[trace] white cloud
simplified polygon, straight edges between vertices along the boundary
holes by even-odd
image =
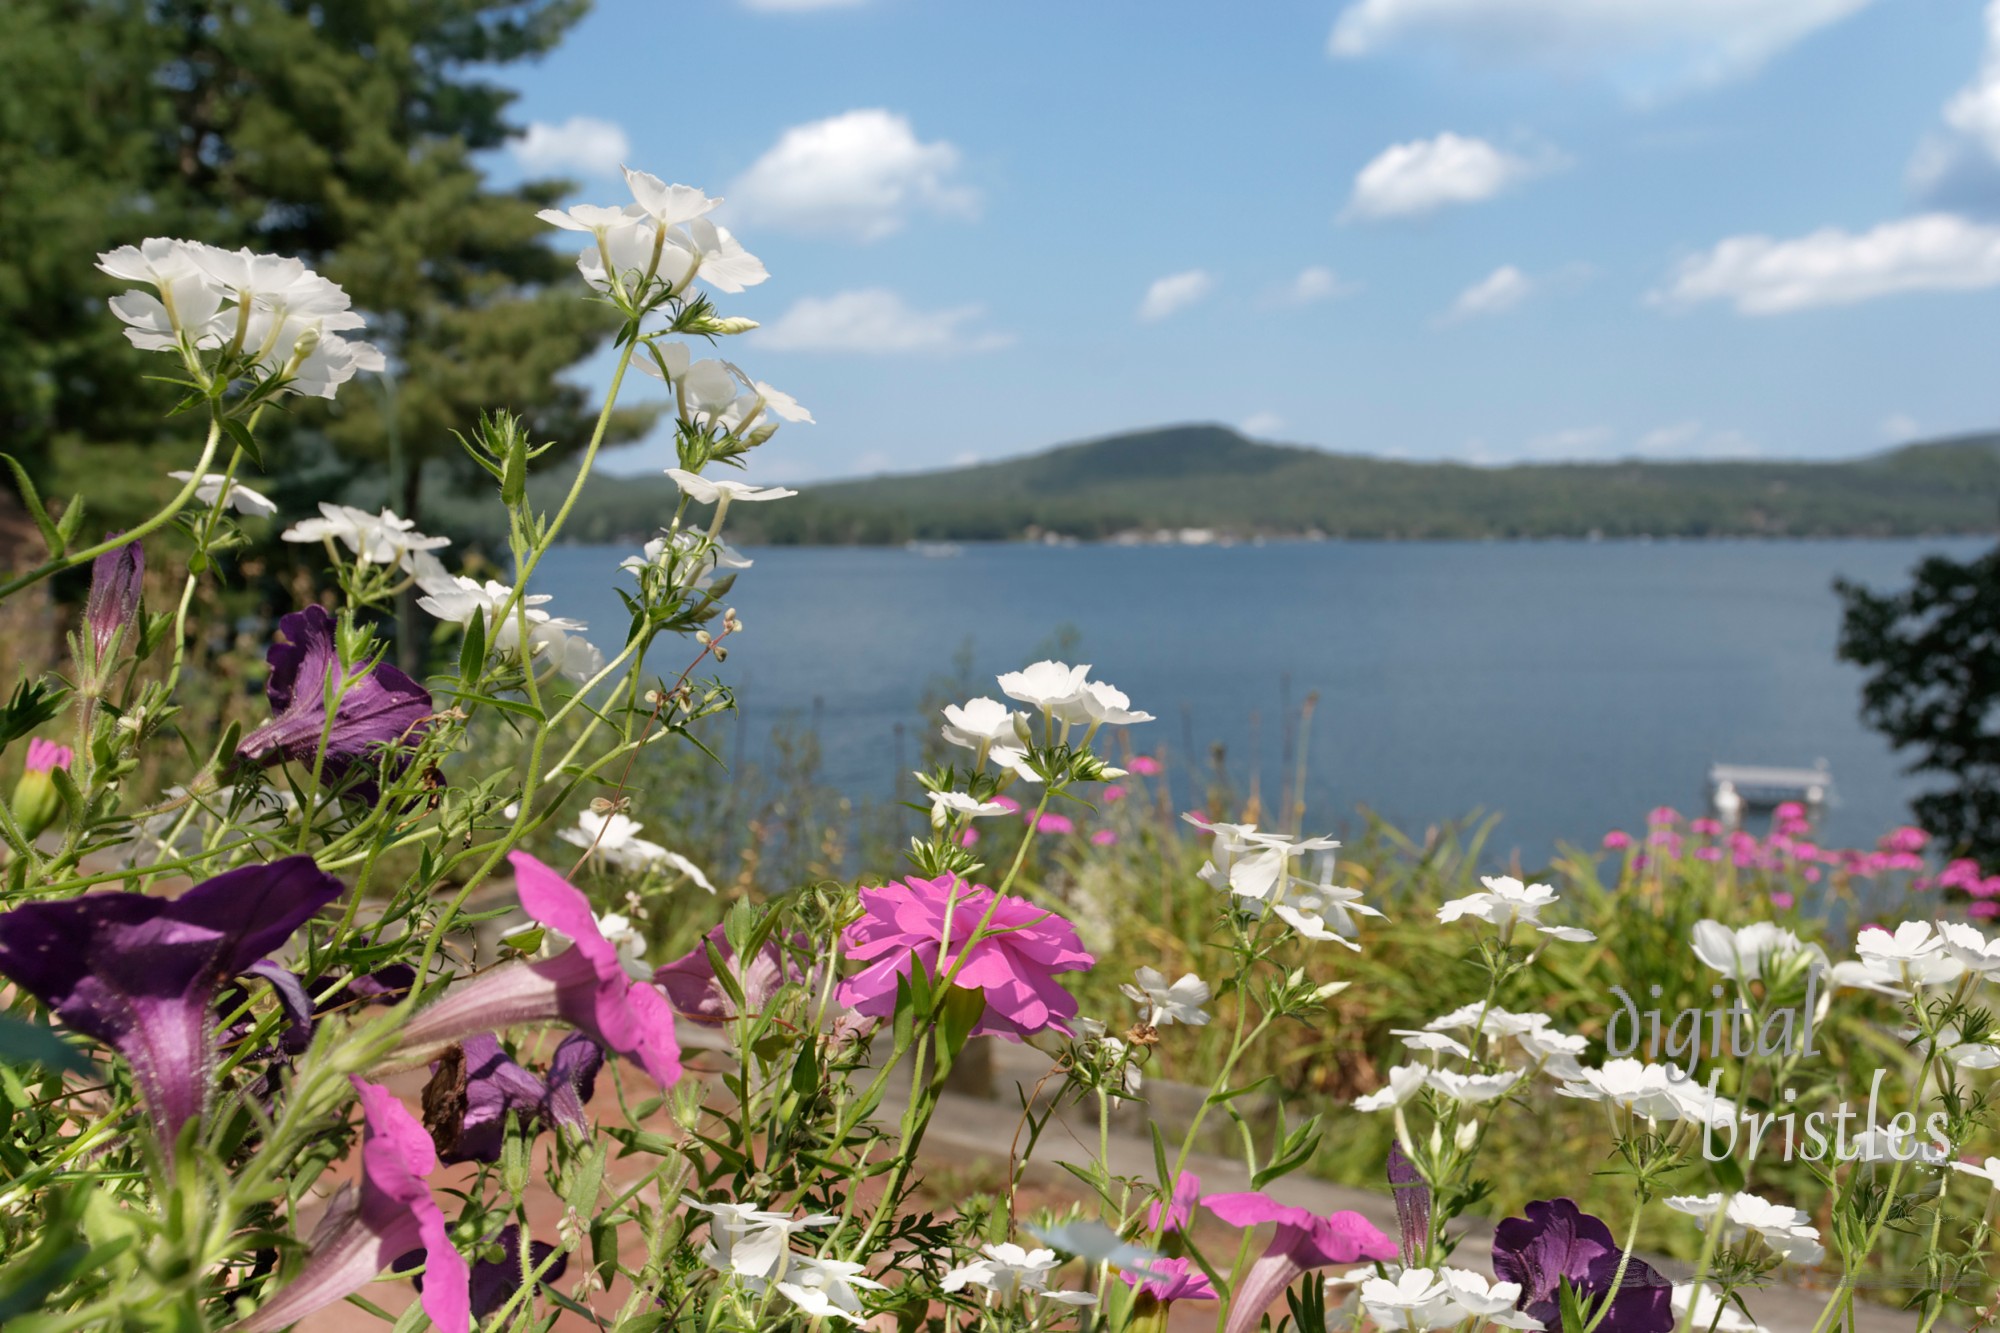
[[[861,109],[791,128],[726,189],[733,210],[744,219],[775,227],[875,241],[900,230],[915,212],[969,218],[977,213],[978,192],[952,180],[960,162],[960,151],[947,141],[920,142],[907,118],[877,107]]]
[[[1736,459],[1756,456],[1761,452],[1755,442],[1742,431],[1730,428],[1713,428],[1693,419],[1666,425],[1632,437],[1603,424],[1571,427],[1531,437],[1515,450],[1495,449],[1482,439],[1469,440],[1461,455],[1462,460],[1483,465],[1528,462],[1600,462],[1618,459],[1647,459],[1661,461]]]
[[[1315,265],[1304,268],[1289,282],[1272,294],[1271,300],[1274,304],[1290,306],[1305,306],[1348,296],[1359,290],[1360,285],[1341,278],[1332,268]]]
[[[557,125],[537,121],[530,123],[522,134],[508,145],[515,159],[529,172],[572,173],[586,177],[615,177],[630,154],[629,138],[621,127],[614,123],[579,114]]]
[[[1968,210],[1981,214],[2000,213],[2000,0],[1990,0],[1983,17],[1986,34],[1984,55],[1974,80],[1955,94],[1943,107],[1944,130],[1926,137],[1918,146],[1906,173],[1912,193],[1933,207]]]
[[[1196,269],[1168,275],[1154,281],[1149,287],[1136,313],[1141,322],[1155,322],[1166,318],[1205,298],[1214,289],[1214,279],[1207,271]]]
[[[1584,459],[1601,457],[1604,449],[1615,439],[1614,431],[1602,426],[1587,426],[1560,430],[1531,438],[1522,450],[1521,458],[1542,461]]]
[[[1266,440],[1285,428],[1285,419],[1274,413],[1265,411],[1255,413],[1243,420],[1238,427],[1238,432],[1244,436]]]
[[[878,450],[871,450],[861,454],[852,461],[851,470],[857,474],[874,475],[886,472],[891,464],[890,456],[885,452]]]
[[[1515,184],[1561,164],[1554,154],[1535,161],[1506,152],[1482,139],[1445,132],[1432,138],[1391,145],[1363,167],[1356,177],[1344,218],[1385,219],[1420,216],[1447,206],[1470,204],[1488,200]]]
[[[1652,304],[1682,308],[1709,301],[1727,301],[1743,314],[1765,315],[1862,301],[1914,291],[1970,290],[2000,285],[2000,227],[1979,224],[1949,213],[1932,213],[1884,223],[1860,235],[1829,227],[1796,239],[1777,240],[1761,235],[1734,236],[1682,261],[1668,285],[1648,297]]]
[[[875,288],[847,291],[823,298],[805,297],[750,336],[762,347],[777,351],[840,352],[860,354],[943,354],[997,350],[1012,343],[1010,335],[966,329],[986,312],[983,306],[975,304],[932,311],[913,310],[893,291]]]
[[[1920,423],[1908,413],[1893,413],[1880,423],[1882,437],[1890,443],[1901,443],[1909,441],[1917,437],[1921,430]]]
[[[1634,94],[1645,97],[1748,75],[1794,43],[1865,8],[1872,0],[1355,0],[1338,16],[1328,43],[1332,56],[1361,58],[1402,44],[1440,50],[1469,64],[1536,67],[1603,77]]]
[[[1441,318],[1442,323],[1453,324],[1480,317],[1498,314],[1517,306],[1535,290],[1535,281],[1513,265],[1503,265],[1459,294],[1448,311]]]
[[[981,462],[981,455],[973,451],[964,451],[954,456],[952,460],[952,466],[961,468],[975,466]]]
[[[1671,460],[1747,458],[1758,455],[1761,451],[1756,442],[1743,432],[1733,428],[1712,428],[1697,420],[1688,420],[1660,427],[1639,437],[1631,456]]]
[[[2000,0],[1990,0],[1985,16],[1987,43],[1981,68],[1974,82],[1954,96],[1944,109],[1944,120],[1956,131],[1979,144],[1990,157],[2000,161]]]

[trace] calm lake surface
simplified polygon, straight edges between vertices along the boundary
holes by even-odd
[[[1594,844],[1609,827],[1635,828],[1658,803],[1699,811],[1711,761],[1831,766],[1838,794],[1822,832],[1828,844],[1872,845],[1917,788],[1884,743],[1858,722],[1859,672],[1834,660],[1840,608],[1830,586],[1837,574],[1882,587],[1900,583],[1923,554],[1973,555],[1983,541],[1404,544],[1292,543],[1216,548],[969,546],[958,557],[930,558],[900,549],[760,548],[730,598],[747,624],[721,674],[739,688],[745,747],[762,760],[771,726],[787,716],[818,723],[830,780],[857,794],[888,795],[902,755],[914,763],[924,689],[969,641],[980,691],[994,694],[991,677],[1047,653],[1063,626],[1076,631],[1069,653],[1160,719],[1130,731],[1140,749],[1166,745],[1179,796],[1193,797],[1194,768],[1221,741],[1239,786],[1256,767],[1268,802],[1278,797],[1285,713],[1315,689],[1321,698],[1311,730],[1308,829],[1350,828],[1361,803],[1412,829],[1483,808],[1504,815],[1493,845],[1499,860],[1515,849],[1533,867],[1564,840]],[[553,594],[552,611],[589,620],[601,647],[613,647],[626,619],[614,593],[625,548],[573,547],[551,552],[535,590]]]

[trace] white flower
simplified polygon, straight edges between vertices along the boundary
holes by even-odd
[[[1967,969],[1959,957],[1945,951],[1946,936],[1935,932],[1929,922],[1905,921],[1892,933],[1878,928],[1862,929],[1855,944],[1859,965],[1844,963],[1835,966],[1831,973],[1836,986],[1849,986],[1900,995],[1912,988],[1950,984],[1958,980]]]
[[[1539,933],[1567,942],[1578,943],[1592,942],[1597,938],[1594,932],[1584,928],[1569,926],[1544,926],[1537,926]]]
[[[790,1258],[789,1237],[797,1231],[839,1222],[837,1215],[810,1215],[795,1219],[790,1214],[758,1210],[753,1206],[736,1203],[704,1203],[683,1195],[682,1202],[689,1208],[710,1214],[709,1234],[700,1254],[706,1264],[718,1272],[732,1272],[761,1286],[763,1282],[782,1274]]]
[[[1211,988],[1194,973],[1185,974],[1169,985],[1161,972],[1141,965],[1135,972],[1137,985],[1120,985],[1121,992],[1140,1006],[1144,1021],[1154,1026],[1166,1026],[1178,1022],[1188,1026],[1201,1026],[1210,1022],[1210,1015],[1201,1008],[1211,997]]]
[[[1858,1134],[1849,1142],[1853,1159],[1864,1163],[1915,1162],[1932,1167],[1944,1165],[1946,1161],[1945,1149],[1933,1140],[1918,1140],[1914,1134],[1886,1127],[1873,1127]]]
[[[1471,1052],[1468,1047],[1454,1038],[1440,1032],[1413,1030],[1393,1029],[1390,1034],[1401,1037],[1405,1046],[1411,1049],[1435,1053],[1440,1052],[1450,1053],[1463,1058],[1470,1058]]]
[[[1867,927],[1860,932],[1855,945],[1857,955],[1865,960],[1878,959],[1900,963],[1930,957],[1944,949],[1944,937],[1935,933],[1930,922],[1906,921],[1897,926],[1893,934],[1878,927]]]
[[[670,468],[665,471],[690,498],[700,503],[709,504],[717,503],[726,497],[729,502],[756,502],[773,500],[795,496],[799,492],[781,487],[759,487],[731,479],[711,479],[677,468]]]
[[[1547,1027],[1551,1020],[1545,1014],[1516,1014],[1499,1007],[1475,1001],[1430,1021],[1424,1026],[1427,1031],[1473,1030],[1480,1034],[1504,1038]]]
[[[1715,1288],[1704,1286],[1698,1289],[1691,1283],[1674,1284],[1670,1299],[1672,1308],[1682,1326],[1689,1326],[1688,1308],[1691,1301],[1694,1307],[1691,1327],[1704,1333],[1764,1333],[1769,1332],[1745,1316],[1733,1302],[1722,1304]]]
[[[695,276],[721,292],[735,294],[764,281],[770,276],[761,261],[747,251],[727,229],[702,218],[697,218],[668,233],[669,252],[660,259],[662,276],[673,274],[675,291],[682,291]],[[679,251],[679,264],[675,262],[674,251]]]
[[[1581,1078],[1583,1070],[1577,1060],[1588,1048],[1588,1040],[1580,1035],[1566,1034],[1552,1028],[1536,1028],[1516,1033],[1516,1039],[1533,1064],[1553,1077],[1567,1081]]]
[[[1692,933],[1692,948],[1699,960],[1730,980],[1759,980],[1772,965],[1802,951],[1816,955],[1819,966],[1824,967],[1827,961],[1823,950],[1803,943],[1794,933],[1771,922],[1759,922],[1733,930],[1718,920],[1704,919],[1696,924]]]
[[[721,198],[708,198],[699,188],[678,184],[668,185],[655,175],[625,167],[623,174],[639,208],[661,226],[675,226],[704,216],[723,202]]]
[[[1265,905],[1285,900],[1295,878],[1292,865],[1306,853],[1330,851],[1339,847],[1339,841],[1322,837],[1294,841],[1283,835],[1258,832],[1253,824],[1208,823],[1190,813],[1183,819],[1213,836],[1210,856],[1197,875],[1210,886]],[[1317,906],[1340,906],[1346,904],[1345,893],[1328,883]]]
[[[608,270],[617,272],[631,297],[640,295],[630,288],[653,265],[656,248],[659,253],[655,277],[678,295],[696,275],[724,292],[738,292],[765,279],[769,273],[726,230],[711,223],[705,215],[723,201],[688,185],[668,185],[655,176],[626,168],[626,178],[636,203],[622,208],[586,205],[540,211],[538,218],[562,229],[590,233],[597,243],[580,254],[577,266],[587,282],[603,291],[611,287]]]
[[[648,569],[671,570],[672,586],[677,589],[703,590],[712,585],[719,571],[751,568],[754,562],[718,539],[706,537],[698,531],[677,529],[650,540],[643,546],[643,555],[626,557],[619,567],[643,578]]]
[[[126,326],[126,337],[141,350],[174,350],[183,332],[197,348],[219,347],[228,318],[219,314],[225,293],[196,262],[201,243],[154,237],[145,240],[140,247],[124,246],[99,255],[97,268],[118,279],[155,286],[158,296],[131,290],[109,300],[111,310]]]
[[[972,750],[998,743],[1012,744],[1018,740],[1017,724],[1025,721],[1025,715],[987,697],[977,697],[961,705],[947,705],[943,710],[945,725],[940,729],[943,739],[953,745]]]
[[[1381,918],[1381,912],[1360,902],[1361,890],[1333,884],[1335,859],[1331,852],[1322,852],[1318,859],[1319,875],[1315,881],[1309,882],[1288,876],[1283,894],[1272,903],[1272,911],[1304,937],[1318,941],[1334,941],[1358,952],[1356,914]]]
[[[537,218],[565,230],[594,233],[633,225],[645,217],[645,210],[637,205],[617,206],[604,206],[581,204],[564,210],[544,209],[535,214]]]
[[[1088,664],[1074,667],[1051,660],[1042,660],[1033,664],[1023,670],[1005,673],[997,677],[997,683],[1004,694],[1046,713],[1052,713],[1057,709],[1074,701],[1084,688],[1090,668]]]
[[[1520,1283],[1511,1282],[1488,1282],[1483,1275],[1465,1269],[1445,1268],[1438,1271],[1438,1278],[1449,1290],[1452,1301],[1463,1314],[1496,1322],[1495,1317],[1512,1313],[1521,1293]],[[1539,1322],[1529,1317],[1530,1325],[1510,1324],[1511,1327],[1540,1327]]]
[[[575,634],[588,628],[584,622],[551,616],[540,608],[551,599],[545,594],[524,594],[504,620],[497,619],[515,590],[494,580],[485,582],[447,575],[417,579],[424,594],[417,604],[441,620],[468,626],[476,615],[484,619],[490,651],[521,656],[521,620],[528,624],[527,655],[554,665],[568,678],[581,684],[601,671],[605,661],[597,648]]]
[[[414,530],[414,520],[404,520],[385,507],[378,516],[349,506],[320,502],[321,518],[299,521],[281,534],[284,541],[305,543],[336,540],[347,546],[361,564],[397,565],[407,572],[420,573],[419,555],[450,545],[449,538],[429,537]]]
[[[1076,725],[1131,725],[1154,720],[1151,714],[1131,709],[1129,696],[1105,682],[1085,681],[1075,695],[1051,710],[1058,721]]]
[[[981,1246],[982,1257],[955,1268],[944,1275],[940,1288],[947,1293],[956,1292],[968,1284],[982,1286],[1004,1301],[1022,1293],[1039,1293],[1045,1291],[1053,1271],[1060,1265],[1054,1250],[1041,1247],[1031,1251],[1011,1242]]]
[[[1447,1327],[1461,1322],[1466,1316],[1454,1299],[1453,1288],[1441,1281],[1435,1271],[1425,1268],[1411,1268],[1403,1271],[1393,1280],[1376,1277],[1365,1280],[1359,1288],[1359,1303],[1379,1328],[1417,1330]]]
[[[218,504],[218,496],[227,495],[224,506],[251,517],[270,517],[276,513],[276,505],[264,495],[221,473],[204,473],[195,490],[195,498],[212,508]],[[171,471],[168,476],[184,483],[193,479],[195,475],[192,471]]]
[[[1989,1157],[1977,1164],[1960,1161],[1950,1162],[1952,1169],[1983,1180],[1996,1189],[2000,1189],[2000,1158]]]
[[[1010,807],[996,802],[982,802],[964,793],[949,791],[932,791],[928,793],[932,808],[932,824],[940,829],[948,822],[949,814],[959,814],[970,818],[987,817],[1011,813]]]
[[[1753,1194],[1741,1193],[1730,1195],[1724,1219],[1724,1239],[1730,1242],[1754,1231],[1773,1251],[1787,1261],[1814,1266],[1825,1256],[1817,1229],[1810,1225],[1809,1215],[1801,1210],[1766,1200]],[[1711,1219],[1722,1204],[1722,1194],[1714,1193],[1703,1196],[1672,1196],[1664,1201],[1669,1208],[1701,1219]]]
[[[1427,1084],[1430,1071],[1426,1066],[1412,1064],[1394,1067],[1388,1071],[1387,1082],[1375,1092],[1356,1099],[1352,1105],[1355,1110],[1367,1113],[1399,1107],[1414,1098]]]
[[[1970,969],[1989,979],[2000,973],[2000,940],[1989,940],[1976,928],[1966,923],[1942,923],[1939,928],[1945,949],[1949,955]]]
[[[822,1318],[834,1318],[858,1325],[863,1322],[863,1310],[855,1288],[885,1290],[885,1284],[860,1276],[863,1264],[796,1255],[788,1262],[785,1278],[776,1283],[776,1289],[807,1315]]]
[[[1564,1083],[1558,1090],[1564,1095],[1582,1099],[1606,1102],[1645,1118],[1658,1121],[1673,1121],[1682,1118],[1684,1102],[1680,1090],[1689,1084],[1672,1065],[1646,1064],[1630,1057],[1608,1060],[1601,1069],[1582,1069],[1579,1078]]]
[[[1445,1097],[1462,1104],[1479,1104],[1495,1100],[1507,1094],[1522,1077],[1521,1071],[1513,1070],[1491,1075],[1471,1075],[1436,1068],[1428,1073],[1428,1085]]]
[[[2000,1047],[1990,1042],[1960,1043],[1951,1047],[1946,1054],[1951,1063],[1961,1068],[1982,1070],[2000,1067]]]
[[[1553,888],[1544,884],[1524,885],[1520,880],[1506,876],[1487,876],[1480,879],[1486,891],[1459,898],[1443,904],[1438,911],[1439,921],[1448,923],[1469,915],[1499,926],[1510,926],[1520,919],[1537,924],[1541,910],[1559,900]]]
[[[558,835],[562,840],[586,849],[622,870],[639,873],[665,866],[673,867],[711,895],[717,891],[703,871],[684,855],[637,836],[644,826],[621,813],[600,814],[587,809],[578,812],[578,827],[562,830]]]

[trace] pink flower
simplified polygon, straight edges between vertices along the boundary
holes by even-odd
[[[1150,1296],[1165,1307],[1179,1300],[1214,1301],[1216,1294],[1207,1276],[1184,1258],[1151,1259],[1147,1266],[1157,1276],[1146,1278],[1121,1270],[1119,1276],[1125,1282],[1136,1287],[1142,1296]]]
[[[1323,1219],[1305,1209],[1280,1205],[1262,1192],[1209,1195],[1201,1203],[1224,1222],[1246,1228],[1269,1222],[1277,1225],[1269,1246],[1248,1272],[1233,1295],[1226,1333],[1249,1333],[1257,1327],[1266,1309],[1303,1273],[1316,1268],[1375,1260],[1395,1260],[1400,1255],[1396,1243],[1358,1213],[1343,1210]]]
[[[1787,891],[1773,891],[1770,895],[1770,900],[1773,906],[1781,910],[1790,910],[1794,905],[1794,895]]]
[[[1680,835],[1667,828],[1656,828],[1648,835],[1648,845],[1662,849],[1663,855],[1669,859],[1677,858],[1681,853],[1683,840]]]
[[[1109,846],[1117,844],[1119,840],[1119,835],[1115,830],[1107,829],[1100,829],[1093,832],[1090,836],[1091,844],[1098,846]]]
[[[1001,1035],[1016,1040],[1050,1028],[1068,1033],[1067,1021],[1078,1013],[1075,999],[1052,979],[1055,973],[1086,969],[1096,960],[1082,948],[1073,927],[1059,916],[1017,898],[995,899],[991,890],[947,874],[934,880],[913,879],[859,892],[865,914],[842,934],[845,955],[868,966],[839,985],[838,1000],[864,1015],[886,1019],[894,1013],[898,978],[908,975],[915,959],[935,979],[952,972],[962,954],[966,960],[952,984],[984,993],[986,1008],[972,1033]],[[989,909],[994,908],[987,936],[965,947]]]
[[[1802,878],[1808,883],[1818,883],[1823,875],[1822,869],[1817,865],[1804,868],[1801,872]]]
[[[1074,822],[1067,816],[1052,812],[1043,812],[1038,816],[1030,813],[1026,818],[1029,827],[1038,831],[1054,835],[1072,835],[1076,830]]]
[[[521,905],[534,920],[568,937],[573,945],[550,959],[492,969],[451,990],[444,999],[417,1013],[404,1032],[404,1049],[421,1049],[520,1024],[564,1022],[592,1036],[600,1045],[631,1058],[664,1088],[679,1080],[681,1069],[671,1007],[651,981],[635,980],[625,970],[616,946],[604,937],[584,895],[552,869],[523,851],[509,853]]]
[[[1992,877],[1987,877],[1976,886],[1969,887],[1967,891],[1975,897],[1984,898],[2000,898],[2000,874]]]
[[[1002,794],[992,797],[992,803],[997,804],[1012,812],[1017,812],[1021,810],[1020,802],[1009,796]]]
[[[1914,826],[1902,826],[1893,830],[1882,839],[1879,845],[1885,850],[1893,852],[1914,853],[1921,853],[1931,836],[1927,832]]]
[[[2000,903],[1989,900],[1984,900],[1969,904],[1966,909],[1968,917],[1976,919],[1983,919],[2000,916]]]
[[[1973,886],[1981,882],[1981,872],[1977,862],[1964,858],[1951,860],[1939,875],[1936,882],[1942,887],[1958,888],[1968,892],[1976,892]]]
[[[758,1014],[785,984],[807,981],[805,973],[787,956],[787,952],[775,935],[767,940],[746,968],[737,964],[723,925],[717,925],[687,954],[654,970],[654,981],[663,989],[677,1012],[702,1026],[717,1027],[740,1016],[725,985],[717,977],[708,951],[711,944],[722,960],[751,1014]]]
[[[450,1241],[443,1214],[433,1199],[426,1178],[437,1166],[433,1144],[426,1130],[387,1089],[349,1075],[360,1099],[365,1124],[361,1153],[362,1178],[358,1195],[343,1186],[316,1231],[310,1256],[298,1275],[248,1318],[232,1326],[228,1333],[272,1333],[363,1288],[406,1252],[422,1249],[425,1265],[420,1304],[440,1333],[467,1333],[470,1321],[470,1272]]]
[[[1648,826],[1654,828],[1670,826],[1681,821],[1681,814],[1670,806],[1659,806],[1648,813]]]
[[[1790,837],[1810,833],[1811,826],[1810,821],[1802,817],[1786,817],[1780,816],[1774,819],[1774,829],[1780,835]]]
[[[1776,806],[1773,813],[1776,820],[1792,820],[1803,819],[1806,814],[1805,806],[1801,803],[1794,801],[1787,801]]]
[[[1603,849],[1609,851],[1622,851],[1631,847],[1633,843],[1632,836],[1620,830],[1613,830],[1606,833],[1601,841]]]
[[[1104,801],[1115,802],[1124,799],[1126,792],[1122,786],[1110,785],[1104,788],[1101,794]]]
[[[1719,836],[1722,831],[1722,826],[1718,820],[1708,817],[1700,817],[1690,822],[1690,830],[1698,836],[1709,837]]]
[[[39,738],[32,738],[29,744],[25,768],[30,772],[46,773],[57,768],[68,770],[73,762],[73,751],[68,747]]]
[[[977,829],[969,825],[958,834],[958,843],[963,847],[971,847],[977,845],[980,840],[980,835]]]
[[[1151,1232],[1183,1231],[1189,1224],[1196,1206],[1201,1200],[1201,1184],[1199,1175],[1191,1171],[1183,1171],[1177,1179],[1165,1207],[1157,1200],[1150,1205],[1147,1216],[1147,1227]]]
[[[1706,862],[1719,862],[1724,854],[1721,848],[1712,846],[1704,846],[1696,849],[1693,854],[1696,859]]]
[[[1141,776],[1155,776],[1163,771],[1161,762],[1149,755],[1135,755],[1130,762],[1130,771]]]

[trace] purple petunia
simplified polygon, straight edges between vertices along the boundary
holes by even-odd
[[[1565,1278],[1587,1304],[1595,1304],[1611,1296],[1611,1309],[1599,1326],[1602,1333],[1667,1333],[1675,1327],[1671,1284],[1642,1260],[1630,1258],[1613,1295],[1613,1280],[1623,1256],[1604,1222],[1581,1211],[1571,1199],[1563,1198],[1526,1204],[1525,1217],[1505,1219],[1494,1229],[1493,1268],[1498,1279],[1521,1285],[1519,1308],[1552,1329],[1560,1324],[1560,1285]]]
[[[1399,1143],[1392,1140],[1387,1159],[1386,1170],[1398,1213],[1402,1261],[1405,1267],[1422,1267],[1428,1250],[1431,1209],[1431,1193],[1416,1165],[1403,1152]]]
[[[0,915],[0,972],[43,1002],[68,1027],[104,1042],[123,1055],[166,1142],[205,1107],[214,1060],[213,1000],[225,980],[248,972],[284,943],[298,927],[343,894],[343,886],[302,854],[264,865],[247,866],[210,878],[173,900],[126,892],[91,894],[66,900],[25,904]]]
[[[135,618],[141,603],[145,562],[142,544],[134,540],[97,556],[92,566],[92,578],[85,609],[85,616],[94,662],[103,668],[117,636]]]
[[[326,748],[320,769],[323,781],[335,782],[383,746],[406,746],[422,735],[433,708],[430,693],[386,661],[348,666],[340,661],[332,616],[316,604],[280,618],[277,635],[267,653],[269,672],[266,689],[274,718],[242,738],[237,751],[240,758],[263,765],[292,760],[310,767],[318,757],[323,736]],[[372,798],[373,784],[363,783],[355,791],[364,799]]]
[[[654,971],[654,979],[664,990],[677,1013],[704,1026],[718,1026],[739,1016],[726,988],[716,976],[707,946],[711,943],[729,971],[750,1013],[758,1013],[785,984],[806,981],[806,974],[789,959],[777,938],[769,938],[745,967],[737,966],[724,926],[718,925],[692,951]],[[797,942],[804,944],[804,936],[796,936]]]
[[[433,1138],[444,1163],[499,1161],[507,1116],[511,1111],[525,1123],[536,1121],[567,1130],[589,1132],[584,1107],[591,1095],[604,1058],[602,1049],[589,1036],[573,1031],[558,1044],[544,1080],[512,1060],[491,1033],[470,1037],[462,1044],[465,1066],[465,1104],[455,1124],[433,1125]]]

